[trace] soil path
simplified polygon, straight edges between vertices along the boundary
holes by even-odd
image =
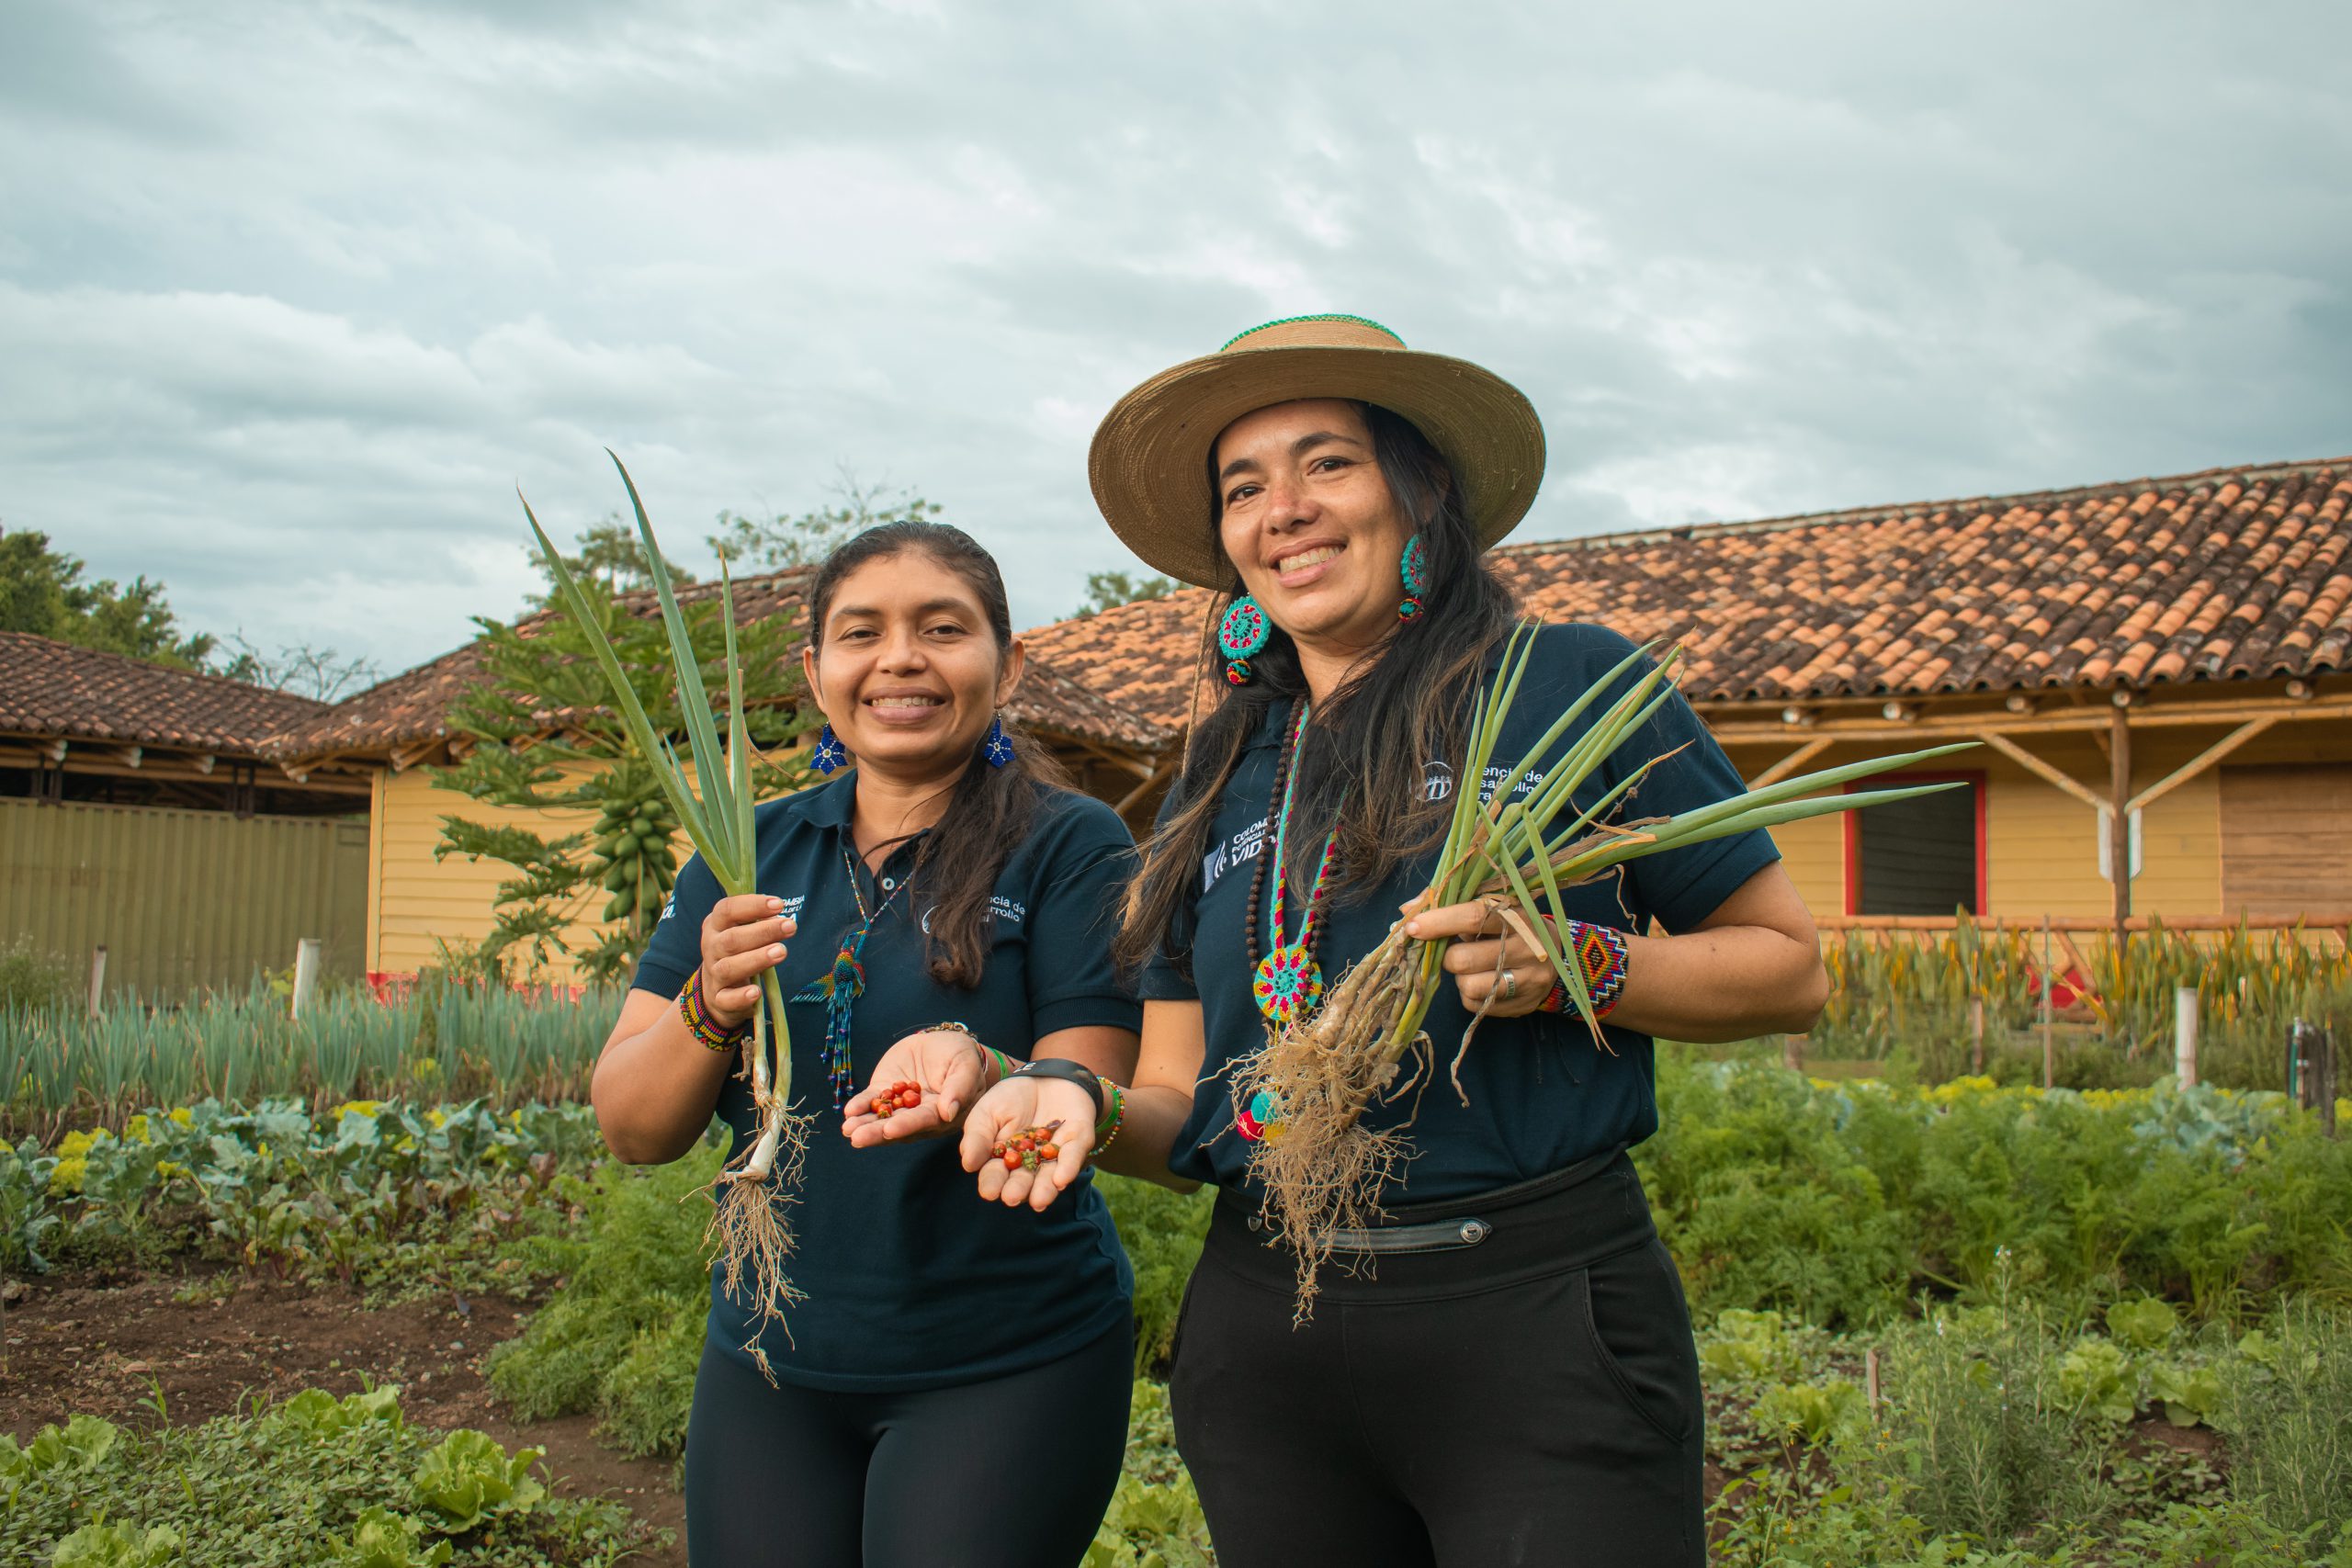
[[[6,1354],[0,1360],[0,1428],[25,1441],[45,1424],[88,1413],[126,1425],[153,1423],[157,1394],[170,1422],[190,1425],[229,1412],[253,1393],[277,1400],[313,1386],[341,1395],[369,1382],[401,1384],[402,1410],[413,1424],[434,1428],[475,1427],[506,1444],[541,1447],[562,1495],[616,1497],[647,1525],[673,1535],[630,1561],[646,1568],[684,1568],[684,1510],[669,1461],[626,1459],[595,1441],[587,1415],[519,1425],[508,1416],[481,1379],[481,1367],[493,1345],[514,1335],[528,1309],[496,1298],[415,1302],[370,1311],[351,1291],[244,1280],[226,1300],[179,1301],[187,1278],[150,1276],[118,1282],[64,1279],[11,1285],[0,1325]]]

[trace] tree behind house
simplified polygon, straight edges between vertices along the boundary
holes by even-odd
[[[781,513],[763,519],[723,510],[718,515],[719,531],[705,540],[715,552],[721,552],[738,570],[779,570],[818,564],[835,547],[868,528],[896,522],[938,521],[944,509],[911,491],[865,483],[845,469],[840,472],[832,488],[836,500],[831,505],[794,515]]]
[[[164,586],[141,576],[126,586],[109,579],[85,581],[83,560],[51,548],[48,535],[35,531],[0,532],[0,630],[21,632],[185,670],[204,670],[218,643],[209,634],[183,633],[166,599]]]

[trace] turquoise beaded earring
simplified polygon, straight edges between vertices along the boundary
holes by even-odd
[[[1428,569],[1423,537],[1417,534],[1408,543],[1400,560],[1400,575],[1406,596],[1398,605],[1397,613],[1400,619],[1410,620],[1419,616],[1424,609],[1423,596],[1428,591]]]
[[[1245,593],[1234,600],[1220,621],[1217,637],[1219,650],[1227,660],[1226,679],[1233,685],[1244,684],[1252,677],[1249,660],[1263,650],[1271,638],[1271,622],[1252,597]]]

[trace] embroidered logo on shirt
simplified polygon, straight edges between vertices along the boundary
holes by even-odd
[[[1450,798],[1454,784],[1454,773],[1449,764],[1441,760],[1431,760],[1425,763],[1423,787],[1423,797],[1426,802],[1439,802]]]
[[[1268,830],[1268,819],[1262,817],[1257,821],[1237,832],[1227,840],[1219,844],[1204,857],[1202,891],[1205,893],[1228,871],[1257,858],[1263,849]]]
[[[1500,790],[1510,773],[1508,766],[1489,765],[1481,780],[1480,797],[1482,803],[1491,804]],[[1545,774],[1540,772],[1532,772],[1521,776],[1508,791],[1510,799],[1526,795],[1544,781]]]
[[[989,902],[989,913],[994,918],[1013,925],[1022,925],[1025,920],[1025,905],[1000,895],[992,897]],[[919,920],[919,928],[925,936],[931,934],[933,919],[936,906],[925,908]]]

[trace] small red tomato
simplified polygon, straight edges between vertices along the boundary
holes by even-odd
[[[912,1089],[907,1089],[898,1096],[898,1108],[910,1110],[917,1107],[921,1101],[920,1092]]]
[[[1048,1162],[1057,1159],[1060,1152],[1057,1145],[1048,1143],[1037,1151],[1042,1159]]]
[[[1009,1171],[1020,1168],[1023,1163],[1023,1156],[1016,1152],[1007,1151],[1002,1156],[1003,1167]]]

